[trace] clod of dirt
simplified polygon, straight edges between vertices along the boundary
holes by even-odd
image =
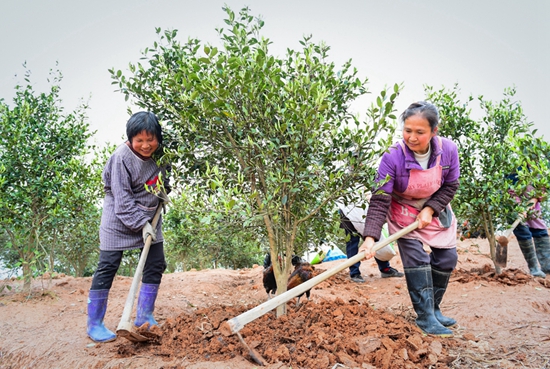
[[[148,321],[141,326],[136,329],[136,332],[143,337],[147,338],[150,342],[148,343],[157,344],[160,342],[163,331],[157,325],[150,327]]]

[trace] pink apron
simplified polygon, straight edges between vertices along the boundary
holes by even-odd
[[[389,233],[393,234],[405,227],[414,222],[422,207],[441,186],[442,167],[440,164],[440,155],[438,155],[435,166],[426,170],[416,169],[411,169],[409,181],[407,188],[403,193],[393,192],[390,208],[387,219]],[[422,243],[431,247],[442,248],[452,248],[456,247],[456,236],[457,224],[456,217],[452,214],[451,226],[447,228],[443,227],[438,217],[433,217],[431,223],[424,228],[415,230],[407,234],[403,238],[420,240]],[[405,153],[405,144],[401,141],[400,143]],[[450,205],[446,209],[452,213]]]

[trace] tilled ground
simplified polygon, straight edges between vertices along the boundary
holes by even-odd
[[[416,315],[412,309],[404,278],[381,278],[374,261],[363,262],[360,269],[367,282],[360,284],[352,283],[344,270],[312,288],[310,302],[303,297],[298,308],[293,298],[287,305],[287,315],[277,319],[273,310],[245,325],[239,332],[248,346],[266,362],[265,369],[426,368],[546,368],[550,360],[550,278],[534,278],[527,274],[525,262],[514,240],[509,252],[508,268],[497,276],[489,258],[487,240],[465,240],[459,246],[459,264],[452,276],[442,306],[443,313],[458,320],[452,339],[423,336],[414,324]],[[31,295],[20,293],[20,280],[0,280],[0,286],[6,287],[0,294],[0,369],[94,368],[115,369],[129,368],[142,369],[258,369],[258,365],[236,335],[223,335],[224,322],[262,304],[267,298],[261,282],[262,266],[239,270],[204,270],[164,275],[154,314],[159,322],[156,339],[146,344],[134,344],[120,337],[116,341],[102,344],[92,342],[86,335],[86,300],[92,278],[76,278],[65,276],[46,277],[36,280]],[[112,331],[117,327],[132,281],[132,277],[117,277],[110,292],[105,324]],[[316,274],[331,269],[341,261],[316,265]],[[399,258],[394,258],[391,265],[402,271]]]
[[[280,363],[292,368],[328,368],[338,364],[353,368],[359,367],[366,368],[448,368],[459,356],[458,352],[467,347],[469,340],[477,341],[472,335],[456,335],[452,340],[423,335],[416,326],[404,317],[375,309],[369,305],[367,297],[360,297],[347,301],[337,298],[333,300],[307,301],[297,306],[288,303],[288,314],[276,320],[274,310],[248,324],[239,332],[249,347],[254,350],[253,356],[235,335],[227,337],[220,332],[220,327],[223,322],[241,314],[255,306],[214,306],[198,309],[191,313],[182,314],[176,318],[167,320],[159,331],[159,338],[148,344],[121,343],[118,347],[118,354],[122,357],[141,355],[153,355],[169,358],[184,358],[190,362],[210,360],[219,362],[241,355],[252,361],[256,353],[269,364]],[[458,270],[453,275],[453,280],[461,283],[482,280],[514,285],[525,283],[533,279],[520,270],[513,269],[497,276],[488,265],[470,271]],[[332,289],[348,283],[343,272],[329,281]]]

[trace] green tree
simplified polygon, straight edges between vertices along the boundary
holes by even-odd
[[[248,267],[261,261],[266,250],[260,247],[266,243],[257,231],[257,227],[250,226],[246,227],[232,219],[233,214],[226,211],[221,204],[213,198],[207,198],[204,192],[198,192],[191,186],[184,186],[181,194],[175,197],[171,204],[170,209],[163,221],[163,227],[166,240],[168,271],[184,271],[194,268],[198,269],[223,267],[234,269]]]
[[[62,190],[58,195],[59,202],[64,204],[62,216],[56,218],[56,227],[47,236],[51,236],[49,242],[51,246],[50,259],[50,269],[80,277],[92,274],[94,268],[97,264],[99,253],[99,230],[101,215],[101,200],[103,196],[103,185],[101,176],[105,162],[110,154],[114,151],[115,147],[107,145],[100,150],[96,150],[90,155],[91,161],[80,158],[73,160],[71,176],[65,176],[65,182]]]
[[[461,167],[460,186],[453,201],[453,209],[459,219],[469,220],[474,227],[480,226],[484,230],[490,244],[492,261],[495,261],[496,232],[508,228],[518,215],[528,209],[527,199],[517,204],[509,190],[519,194],[524,193],[530,183],[538,190],[537,196],[545,196],[542,190],[548,187],[548,146],[546,142],[534,136],[537,131],[532,131],[532,124],[527,121],[520,102],[514,100],[515,89],[506,89],[502,100],[495,102],[487,100],[481,96],[477,98],[483,116],[478,121],[472,119],[469,104],[475,100],[471,95],[464,104],[459,98],[460,89],[455,85],[453,89],[443,88],[437,91],[430,87],[426,88],[428,99],[438,106],[441,117],[440,134],[451,138],[458,144]],[[514,183],[509,175],[517,173],[518,182]],[[501,268],[495,263],[496,272],[501,273]]]
[[[291,266],[291,258],[300,230],[307,229],[315,217],[321,215],[324,219],[328,203],[332,211],[335,198],[355,196],[349,189],[358,183],[371,187],[375,175],[377,160],[389,145],[394,131],[394,102],[401,88],[396,84],[390,92],[383,90],[362,118],[353,113],[349,104],[367,93],[367,78],[361,79],[349,60],[339,70],[328,59],[329,46],[311,43],[311,36],[301,40],[302,50],[288,49],[284,58],[271,55],[268,49],[270,41],[259,34],[265,22],[250,15],[247,7],[237,14],[225,7],[227,29],[217,29],[222,46],[202,45],[199,40],[191,39],[183,44],[176,40],[177,31],[157,31],[161,41],[144,50],[143,62],[129,65],[131,76],[125,76],[122,71],[111,70],[114,81],[128,98],[132,97],[137,105],[157,112],[167,124],[169,140],[166,154],[172,158],[177,179],[194,182],[205,192],[215,195],[244,227],[261,225],[273,260],[280,254],[285,260],[281,268],[276,262],[274,270],[279,293],[285,292],[287,276]],[[360,169],[347,170],[357,160],[365,164]],[[277,314],[284,314],[284,306],[280,306]],[[351,154],[358,152],[358,159]]]
[[[82,197],[83,189],[90,183],[88,178],[80,172],[84,167],[83,158],[90,151],[87,142],[91,135],[85,113],[87,106],[83,104],[70,114],[65,115],[59,97],[61,72],[51,72],[52,83],[48,93],[38,93],[34,91],[30,79],[30,72],[25,73],[26,86],[16,86],[13,108],[2,102],[0,108],[0,161],[6,170],[0,175],[0,229],[8,235],[9,242],[4,245],[17,253],[24,278],[24,289],[30,292],[32,274],[40,269],[45,259],[51,267],[55,262],[54,252],[57,230],[61,230],[68,219],[79,219],[79,206],[73,206],[77,197]],[[94,198],[86,200],[93,202]]]

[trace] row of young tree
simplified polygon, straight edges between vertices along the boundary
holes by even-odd
[[[88,232],[89,228],[94,227],[99,212],[98,203],[100,179],[97,175],[96,162],[87,163],[83,159],[88,152],[87,140],[91,137],[85,115],[87,107],[84,103],[69,114],[65,114],[59,100],[59,83],[62,78],[60,72],[52,72],[52,85],[50,91],[42,93],[35,92],[30,81],[30,73],[26,72],[25,79],[26,86],[16,86],[12,108],[0,99],[0,235],[2,242],[0,256],[5,268],[22,270],[27,289],[30,285],[32,275],[41,270],[47,269],[52,270],[58,266],[70,270],[75,274],[83,274],[88,264],[89,255],[87,243],[99,241],[97,234]]]
[[[274,265],[279,294],[286,290],[286,279],[291,265],[289,255],[302,253],[326,239],[344,245],[334,202],[338,199],[359,202],[356,186],[372,187],[379,158],[399,134],[394,105],[403,86],[397,84],[380,92],[360,115],[351,109],[351,103],[368,94],[367,81],[349,61],[338,68],[329,60],[329,47],[305,36],[300,50],[288,50],[282,58],[269,53],[270,40],[261,35],[263,21],[251,15],[247,7],[236,13],[225,6],[227,28],[218,29],[220,45],[203,44],[200,40],[177,41],[177,30],[157,31],[159,41],[146,48],[139,63],[129,63],[129,72],[111,69],[113,82],[137,107],[155,112],[163,122],[166,137],[163,158],[173,164],[171,202],[164,224],[169,271],[217,267],[241,268],[260,262],[267,250],[273,260],[282,255],[284,263]],[[101,170],[112,147],[100,148],[89,145],[90,133],[85,104],[65,115],[59,96],[61,74],[56,72],[49,93],[36,93],[27,77],[25,87],[17,86],[12,107],[0,99],[0,260],[11,269],[21,268],[26,282],[44,271],[61,271],[79,276],[90,273],[97,260],[99,219],[102,199]],[[526,204],[517,204],[508,193],[509,187],[521,192],[529,182],[539,189],[548,187],[548,144],[534,133],[511,89],[505,90],[503,100],[496,102],[471,97],[461,103],[458,86],[436,90],[427,86],[425,98],[439,106],[442,118],[440,133],[457,141],[462,165],[461,186],[452,205],[459,219],[479,223],[493,244],[496,230],[504,228]],[[476,100],[483,113],[481,119],[473,120],[470,105]],[[514,184],[505,177],[516,171],[520,180]],[[125,270],[131,274],[132,261]]]

